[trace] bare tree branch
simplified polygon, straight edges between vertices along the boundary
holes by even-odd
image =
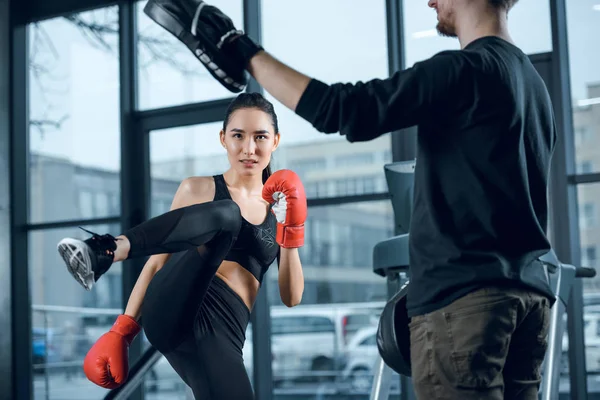
[[[63,122],[70,116],[64,115],[59,117],[51,115],[55,113],[50,94],[68,93],[69,89],[60,83],[69,78],[61,75],[56,66],[60,57],[51,37],[47,32],[43,23],[34,23],[31,27],[31,40],[29,64],[30,75],[36,90],[35,95],[40,96],[45,105],[43,115],[30,120],[30,126],[37,129],[42,135],[50,129],[60,129]],[[148,32],[137,32],[138,65],[140,72],[147,72],[148,68],[158,63],[164,63],[184,75],[195,76],[208,75],[197,63],[186,63],[184,59],[190,60],[190,55],[183,55],[189,51],[181,44],[177,42],[174,46],[173,39],[153,24]],[[69,22],[92,47],[119,57],[119,25],[118,14],[114,12],[114,7],[101,10],[71,15],[62,18]]]
[[[34,120],[30,120],[30,127],[37,129],[42,137],[45,135],[47,128],[57,129],[56,130],[60,129],[62,125],[69,117],[68,115],[62,115],[64,116],[57,121],[55,120],[40,119]]]

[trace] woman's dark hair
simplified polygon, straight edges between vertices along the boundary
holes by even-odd
[[[267,113],[271,119],[275,134],[279,133],[277,116],[274,110],[273,104],[266,99],[261,93],[241,93],[231,101],[228,107],[223,124],[223,131],[226,131],[226,126],[228,125],[231,115],[236,111],[240,109],[255,108]],[[264,184],[272,173],[270,163],[269,163],[263,171],[262,179]]]

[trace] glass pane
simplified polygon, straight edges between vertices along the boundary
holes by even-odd
[[[140,109],[156,108],[226,98],[234,95],[217,82],[188,48],[142,12],[147,0],[136,2],[136,8],[138,32],[137,41],[139,98],[139,105]],[[243,0],[214,0],[209,3],[218,7],[229,16],[237,27],[243,30]]]
[[[566,2],[569,46],[570,77],[573,113],[576,168],[577,174],[595,173],[600,171],[600,147],[597,142],[600,137],[600,56],[598,51],[590,51],[592,45],[592,38],[597,38],[600,34],[600,2],[593,0]]]
[[[426,59],[443,50],[459,50],[460,46],[457,39],[438,36],[436,31],[437,17],[435,10],[429,8],[426,1],[404,1],[404,29],[406,49],[406,66],[410,67],[416,62]],[[552,50],[552,44],[549,2],[519,1],[509,13],[509,18],[508,22],[511,35],[515,43],[527,54],[547,52]]]
[[[189,176],[210,175],[224,173],[229,167],[229,162],[225,151],[219,142],[219,133],[222,127],[222,122],[216,122],[187,127],[173,128],[154,131],[150,132],[150,154],[151,176],[151,213],[153,217],[169,210],[176,191],[181,181]]]
[[[87,233],[75,227],[37,231],[29,232],[29,268],[31,291],[33,340],[34,398],[51,400],[68,399],[80,399],[84,391],[88,399],[101,399],[109,391],[90,383],[84,375],[82,365],[85,356],[92,345],[99,337],[110,329],[117,315],[122,313],[122,284],[121,263],[116,264],[99,280],[91,291],[86,291],[71,277],[56,249],[57,244],[63,237],[72,237],[82,239],[89,237]],[[88,230],[100,233],[110,232],[115,233],[120,231],[120,224],[84,226]]]
[[[120,214],[120,142],[118,22],[118,7],[110,7],[39,22],[29,26],[29,93],[30,129],[29,140],[30,162],[29,185],[30,189],[29,204],[30,222],[35,223],[74,219],[114,216]]]
[[[263,0],[261,10],[263,17],[263,45],[277,58],[307,74],[328,83],[364,81],[388,76],[388,63],[385,0],[371,2],[368,7],[349,7],[345,0],[288,2],[276,0]],[[386,134],[373,141],[351,144],[337,134],[323,134],[318,132],[308,123],[267,94],[267,98],[273,102],[278,117],[281,134],[280,146],[273,156],[274,169],[289,168],[301,175],[308,197],[326,197],[383,192],[387,190],[382,173],[382,164],[391,161],[390,135]],[[355,29],[368,21],[368,29]],[[294,15],[294,18],[282,18],[282,15]],[[306,25],[307,20],[312,22],[309,30]]]
[[[582,185],[578,186],[578,217],[580,237],[580,243],[581,265],[595,268],[598,272],[600,265],[599,261],[600,249],[599,231],[600,227],[600,183]],[[583,279],[584,317],[584,335],[586,359],[586,366],[588,373],[588,393],[600,394],[600,388],[597,382],[597,376],[600,372],[600,274],[594,278]],[[566,341],[566,347],[568,350],[568,341]],[[565,371],[568,373],[568,366]]]
[[[393,236],[393,213],[389,201],[379,201],[317,207],[310,207],[305,228],[305,245],[300,249],[305,285],[301,306],[289,308],[282,304],[278,284],[278,268],[270,268],[267,274],[272,326],[272,367],[276,398],[281,399],[296,398],[292,395],[316,396],[324,390],[328,393],[338,394],[327,398],[344,398],[347,394],[367,396],[371,389],[374,365],[378,354],[376,344],[370,339],[376,330],[380,313],[387,299],[386,279],[372,272],[372,252],[376,243]],[[396,374],[392,393],[398,394],[398,378]]]

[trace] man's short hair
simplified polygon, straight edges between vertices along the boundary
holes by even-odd
[[[504,9],[509,10],[519,1],[517,0],[488,0],[491,5],[495,7]]]

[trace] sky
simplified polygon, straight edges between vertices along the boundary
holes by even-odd
[[[69,115],[59,129],[46,129],[43,133],[34,128],[30,132],[30,148],[35,152],[66,158],[80,165],[118,170],[120,161],[118,55],[94,45],[66,20],[60,18],[43,22],[37,35],[33,35],[32,46],[37,62],[46,70],[38,77],[30,75],[30,114],[32,119],[59,120],[62,116]],[[385,0],[370,1],[368,6],[357,0],[262,0],[263,46],[279,59],[304,73],[329,83],[362,81],[388,76],[386,35]],[[148,62],[150,53],[144,48],[140,50],[139,92],[140,108],[147,109],[224,98],[233,96],[211,77],[185,47],[167,34],[141,13],[141,6],[138,11],[138,26],[142,36],[166,41],[153,54],[178,63],[178,67],[162,61]],[[600,0],[567,1],[567,14],[569,33],[571,80],[574,103],[587,98],[586,83],[600,82],[600,52],[591,40],[600,37]],[[218,141],[219,122],[198,127],[170,129],[151,133],[151,160],[155,162],[190,156],[225,153]],[[459,48],[457,40],[438,37],[434,30],[436,22],[435,12],[427,7],[427,0],[404,1],[407,67],[442,50]],[[521,0],[510,13],[509,26],[516,44],[529,54],[552,50],[549,1]],[[274,102],[282,133],[282,146],[301,142],[340,139],[339,135],[325,135],[317,132],[306,122],[268,96]],[[242,0],[215,0],[210,3],[218,6],[231,17],[238,28],[242,26]],[[101,20],[116,16],[117,8],[88,12],[82,16]],[[114,49],[116,37],[108,38]],[[349,145],[341,139],[341,145]]]

